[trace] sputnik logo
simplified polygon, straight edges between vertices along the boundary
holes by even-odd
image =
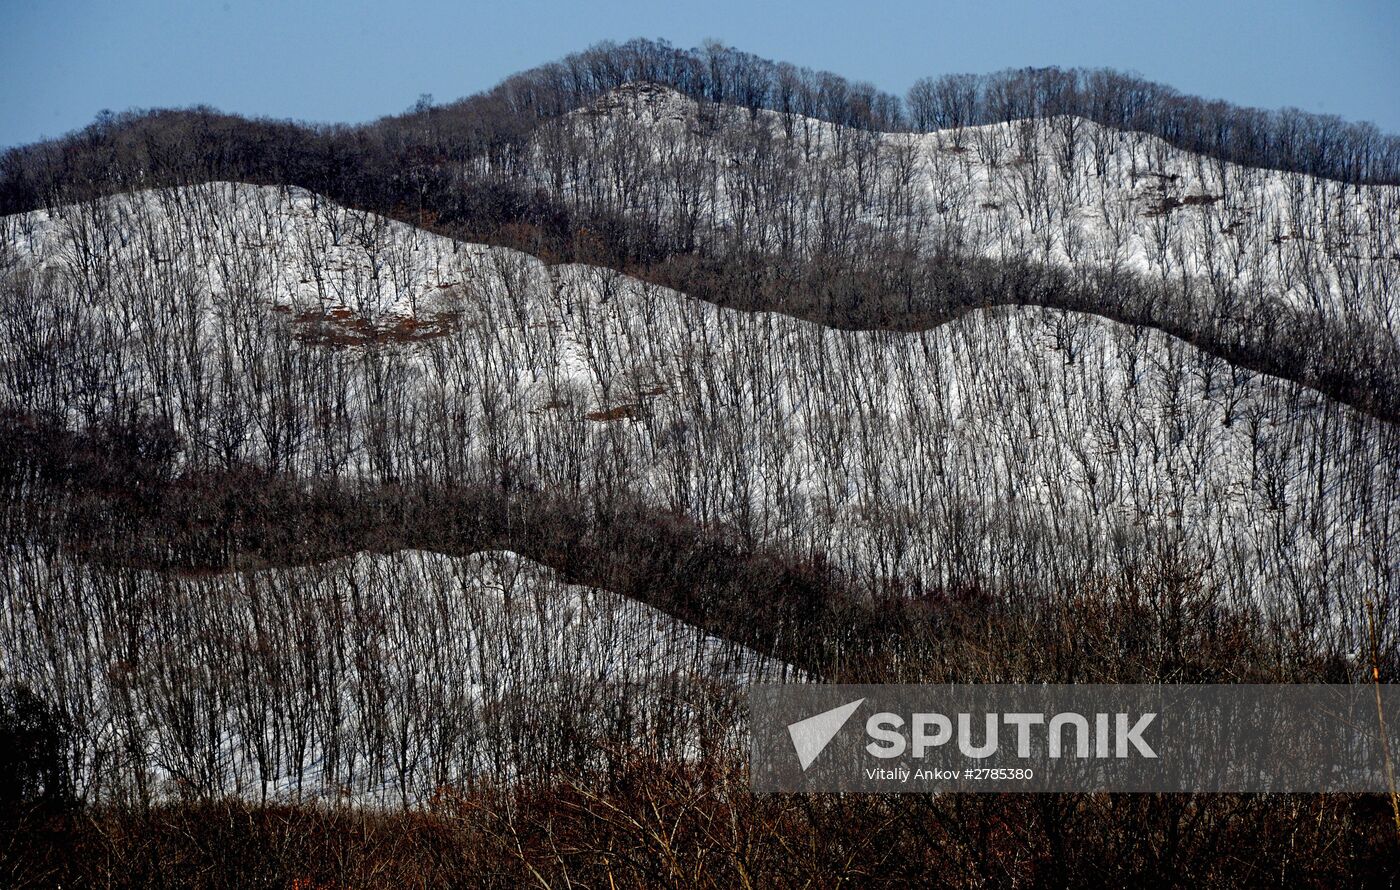
[[[787,728],[802,769],[805,772],[865,700],[863,698],[790,724]]]

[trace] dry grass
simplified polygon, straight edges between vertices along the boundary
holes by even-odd
[[[632,404],[624,404],[598,411],[590,412],[585,415],[586,419],[597,422],[607,422],[621,420],[634,420],[640,417],[640,406]]]
[[[252,806],[232,801],[162,806],[146,811],[97,811],[27,826],[3,860],[4,876],[16,886],[347,887],[821,887],[882,885],[1005,886],[1380,886],[1394,884],[1400,864],[1380,797],[1319,796],[1047,795],[838,796],[753,795],[741,769],[722,763],[682,766],[638,760],[603,787],[587,787],[564,780],[543,787],[445,789],[427,810],[387,812],[322,807]]]
[[[370,320],[343,307],[337,307],[326,311],[308,310],[297,313],[290,319],[296,328],[295,337],[301,342],[319,346],[342,348],[395,343],[399,344],[421,342],[442,337],[458,329],[461,323],[461,312],[443,311],[416,316],[391,316],[377,320]]]

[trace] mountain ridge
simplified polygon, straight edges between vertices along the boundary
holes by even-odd
[[[1204,577],[1242,601],[1315,580],[1278,574],[1276,542],[1314,535],[1316,551],[1295,544],[1287,566],[1363,577],[1380,569],[1354,529],[1388,526],[1397,481],[1383,463],[1397,430],[1288,381],[1251,375],[1164,334],[1051,308],[982,309],[921,333],[845,332],[775,314],[737,312],[595,266],[547,266],[527,254],[458,243],[302,192],[224,183],[82,207],[56,220],[6,223],[25,243],[6,242],[17,268],[42,262],[4,334],[5,356],[34,356],[50,311],[87,334],[53,352],[49,371],[22,376],[23,361],[5,362],[21,402],[73,419],[139,410],[170,420],[195,467],[242,461],[298,474],[394,483],[403,473],[453,479],[512,479],[511,485],[584,492],[593,473],[617,473],[610,485],[659,509],[734,527],[743,539],[817,553],[856,577],[876,552],[881,576],[941,577],[962,559],[988,584],[1009,572],[1007,553],[1028,546],[1021,569],[1054,553],[1061,566],[1113,536],[1131,552],[1166,534]],[[966,534],[966,505],[995,493],[976,513],[983,548],[956,558],[931,544]],[[402,335],[405,311],[452,316],[430,335]],[[1255,552],[1232,557],[1257,567],[1246,577],[1222,571],[1220,555],[1245,543]],[[346,340],[345,330],[383,330],[380,339]]]

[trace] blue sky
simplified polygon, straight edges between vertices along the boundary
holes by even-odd
[[[765,57],[838,72],[900,94],[919,76],[1029,65],[1105,66],[1134,71],[1187,92],[1262,107],[1294,106],[1374,122],[1384,130],[1400,133],[1400,3],[1395,0],[1271,0],[1158,0],[1152,3],[983,0],[843,3],[722,0],[682,6],[662,0],[647,2],[450,2],[435,0],[371,3],[354,0],[185,0],[0,0],[0,146],[20,144],[82,127],[100,110],[205,104],[233,112],[317,121],[359,122],[402,110],[426,91],[442,102],[483,89],[512,73],[606,39],[661,37],[688,47],[711,37]]]

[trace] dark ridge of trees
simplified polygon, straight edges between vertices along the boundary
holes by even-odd
[[[907,94],[907,112],[914,130],[923,131],[1064,115],[1080,116],[1103,126],[1153,135],[1180,149],[1245,166],[1301,173],[1356,184],[1395,184],[1400,181],[1400,137],[1381,132],[1371,123],[1346,122],[1334,115],[1313,114],[1294,108],[1263,110],[1182,94],[1171,87],[1111,69],[1016,68],[985,75],[950,75],[917,81]]]
[[[1091,313],[1122,322],[1160,329],[1241,367],[1292,380],[1389,422],[1400,420],[1400,345],[1382,328],[1274,304],[1252,305],[1238,297],[1233,319],[1221,324],[1202,312],[1211,296],[1199,285],[1151,280],[1125,271],[1088,274],[1060,269],[1032,260],[994,260],[952,252],[929,254],[901,240],[852,231],[852,244],[809,254],[762,252],[741,243],[706,243],[668,230],[664,224],[609,207],[582,207],[522,182],[493,180],[453,183],[441,175],[410,187],[406,178],[383,181],[367,173],[373,163],[324,166],[337,173],[334,181],[322,179],[310,164],[297,181],[350,206],[365,208],[461,240],[517,249],[552,263],[583,263],[614,269],[725,307],[751,311],[775,311],[841,329],[914,331],[932,328],[972,309],[1001,305],[1037,305]],[[248,134],[232,119],[220,119],[228,128],[213,127],[238,156]],[[274,167],[258,167],[251,181],[277,184],[281,176]],[[320,146],[334,156],[331,142]]]
[[[773,271],[784,266],[778,258],[753,254],[708,261],[676,256],[653,267],[631,270],[643,278],[726,307],[752,311],[778,311],[814,322],[852,330],[918,331],[933,328],[971,310],[1002,305],[1035,305],[1093,314],[1127,324],[1156,328],[1240,367],[1299,383],[1383,420],[1400,423],[1400,349],[1385,332],[1345,327],[1279,307],[1269,307],[1271,323],[1208,327],[1193,323],[1201,295],[1193,290],[1158,284],[1130,274],[1087,277],[1050,266],[964,257],[925,258],[891,251],[879,254],[885,265],[813,262],[776,276]]]
[[[601,265],[549,268],[518,252],[470,249],[308,196],[225,184],[65,208],[40,232],[7,218],[13,266],[1,279],[5,402],[23,417],[47,414],[94,431],[132,417],[160,417],[139,447],[159,457],[173,429],[186,439],[177,467],[240,477],[255,465],[273,478],[420,489],[551,492],[603,515],[638,501],[706,528],[730,528],[747,549],[762,545],[834,565],[871,597],[896,588],[985,590],[988,579],[1016,578],[1044,590],[1066,590],[1101,571],[1153,573],[1162,558],[1232,605],[1262,603],[1301,622],[1323,650],[1354,644],[1368,601],[1393,614],[1394,427],[1299,386],[1257,376],[1159,332],[1105,323],[1064,307],[1170,321],[1272,369],[1334,388],[1379,411],[1395,393],[1382,377],[1373,393],[1347,387],[1394,365],[1382,327],[1317,327],[1223,288],[1235,320],[1214,318],[1214,289],[1131,274],[1068,272],[1028,259],[996,261],[924,252],[856,227],[837,231],[829,248],[768,253],[741,248],[768,235],[696,231],[716,243],[713,256],[668,253],[672,231],[618,211],[618,229],[583,230],[566,213],[499,232],[546,256],[559,247]],[[327,307],[371,329],[405,289],[423,296],[415,315],[454,312],[459,322],[436,339],[339,348]],[[852,335],[774,315],[726,312],[616,273],[615,262],[731,305],[865,327],[912,329],[954,320],[918,335]],[[110,487],[139,499],[155,485],[94,444],[66,460],[112,474]],[[211,531],[192,565],[233,565],[233,548]],[[971,306],[1023,301],[1059,308],[965,314]],[[290,304],[268,305],[288,278],[306,285]],[[57,262],[31,269],[24,244]],[[1135,521],[1105,507],[1136,499]],[[116,522],[136,522],[140,503],[117,512]],[[172,547],[173,536],[155,535],[151,547]],[[308,340],[309,321],[331,336]]]
[[[1347,667],[1334,655],[1278,646],[1254,617],[1224,604],[1194,604],[1197,620],[1160,624],[1161,599],[1189,594],[1169,564],[1114,591],[1049,601],[968,585],[929,588],[910,578],[885,579],[875,586],[853,580],[824,560],[745,541],[742,535],[638,502],[501,485],[441,486],[296,479],[257,467],[174,470],[171,434],[163,424],[140,418],[75,432],[50,420],[11,413],[0,423],[0,484],[9,501],[0,536],[8,546],[69,554],[128,579],[153,571],[182,578],[269,567],[315,565],[353,554],[424,550],[459,556],[487,550],[511,550],[557,571],[564,580],[618,593],[832,682],[960,682],[973,675],[991,682],[1215,682],[1347,682]],[[1070,638],[1063,632],[1073,624],[1091,636]],[[999,657],[986,663],[983,646],[998,646]]]
[[[221,475],[173,471],[169,431],[141,417],[73,431],[42,418],[10,415],[2,425],[5,547],[70,546],[95,562],[89,578],[104,609],[82,621],[111,623],[116,632],[83,643],[123,652],[94,682],[112,709],[139,697],[195,721],[184,757],[213,759],[224,717],[205,710],[211,702],[296,703],[298,720],[318,720],[331,692],[314,681],[323,667],[361,648],[384,613],[367,607],[364,626],[340,625],[325,607],[305,608],[318,564],[353,548],[431,547],[460,552],[511,545],[584,584],[608,584],[818,669],[829,679],[878,682],[1347,682],[1360,666],[1287,648],[1288,631],[1200,603],[1172,587],[1171,570],[1053,602],[1016,605],[976,590],[914,592],[868,600],[827,569],[748,549],[722,533],[643,509],[600,510],[521,491],[424,491],[392,486],[309,486],[254,469]],[[753,795],[734,743],[722,741],[735,701],[701,717],[702,752],[680,755],[646,732],[598,745],[607,766],[594,772],[557,759],[533,761],[530,774],[440,782],[427,799],[405,809],[239,799],[186,779],[178,795],[25,811],[0,846],[0,876],[13,885],[402,886],[406,884],[512,886],[532,881],[690,886],[786,886],[833,880],[892,879],[972,887],[1001,882],[1136,883],[1172,880],[1210,887],[1277,879],[1322,884],[1394,880],[1396,861],[1384,795]],[[272,565],[311,561],[292,597],[265,602],[267,624],[315,622],[317,644],[298,649],[294,679],[272,673],[250,690],[249,662],[274,655],[274,646],[229,647],[229,615],[248,588],[227,565]],[[15,750],[47,787],[67,789],[66,759],[74,748],[60,706],[26,693]],[[60,576],[52,589],[21,583],[0,590],[16,611],[49,616],[56,631],[71,617],[51,613],[72,596],[73,576]],[[160,672],[161,642],[226,650],[203,670]],[[452,737],[465,715],[432,713],[433,733]],[[515,708],[553,713],[560,705],[546,689]],[[179,579],[218,591],[191,606]],[[357,588],[343,594],[371,604],[395,590]],[[85,684],[63,689],[67,708],[84,708]],[[56,650],[73,642],[55,631],[45,643]],[[0,732],[11,724],[0,696]],[[38,786],[26,786],[26,800],[44,797]],[[451,686],[455,678],[434,673],[434,684]],[[1394,676],[1393,651],[1380,670]],[[358,665],[375,678],[373,658]],[[140,720],[116,720],[129,732]]]
[[[638,39],[622,44],[605,43],[509,78],[485,96],[507,108],[545,118],[557,117],[627,83],[659,83],[700,101],[793,114],[863,130],[921,132],[1073,114],[1114,129],[1152,134],[1181,149],[1243,165],[1303,173],[1356,184],[1400,184],[1400,137],[1381,133],[1373,124],[1347,122],[1334,115],[1316,115],[1296,109],[1262,110],[1183,94],[1169,86],[1110,69],[1020,68],[985,74],[953,74],[916,81],[903,101],[866,83],[769,60],[716,43],[685,51],[665,42]],[[436,113],[450,120],[482,100],[473,98],[379,123],[416,122]]]
[[[1010,136],[1013,146],[978,145],[1005,168],[1052,164],[1024,154],[1060,150],[1074,189],[1093,188],[1075,164],[1102,167],[1106,143],[1053,123],[1086,103],[1111,125],[1165,134],[1203,153],[1207,133],[1224,142],[1215,156],[1295,170],[1351,169],[1346,181],[1389,181],[1373,171],[1393,162],[1394,141],[1303,115],[1264,115],[1179,97],[1160,87],[1108,72],[1026,71],[922,81],[910,92],[910,121],[893,98],[831,75],[776,65],[715,44],[689,53],[658,42],[601,46],[513,77],[491,91],[443,107],[425,107],[363,127],[306,127],[197,109],[107,116],[64,140],[9,151],[0,161],[0,211],[13,212],[133,189],[222,179],[299,185],[351,207],[369,210],[458,238],[521,249],[552,262],[584,262],[618,269],[731,307],[777,310],[838,328],[924,329],[968,308],[1008,303],[1060,306],[1163,329],[1240,365],[1287,377],[1392,421],[1400,401],[1400,352],[1371,303],[1393,288],[1387,242],[1374,234],[1349,258],[1347,232],[1284,233],[1263,224],[1241,236],[1231,215],[1252,213],[1248,187],[1202,161],[1197,166],[1242,191],[1200,225],[1209,284],[1173,272],[1168,257],[1182,237],[1169,212],[1184,200],[1163,194],[1159,270],[1151,281],[1134,281],[1123,269],[1104,275],[1087,259],[1066,279],[1034,268],[1047,248],[1022,243],[996,263],[975,259],[977,243],[908,181],[908,157],[853,135],[818,151],[787,117],[783,138],[752,117],[764,108],[839,123],[857,134],[913,126],[946,128],[960,152],[966,127],[989,120],[1032,120],[1035,127]],[[636,161],[637,133],[560,118],[619,86],[640,81],[665,84],[703,103],[685,150],[722,152],[729,166],[695,164],[682,152],[671,161]],[[1323,295],[1345,284],[1341,310],[1321,304],[1307,310],[1280,304],[1239,273],[1263,261],[1265,238],[1280,244],[1292,268],[1304,270],[1293,288]],[[1015,187],[1024,212],[1051,240],[1075,238],[1071,228],[1056,234],[1068,202],[1028,167]],[[752,201],[728,209],[686,207],[732,168]],[[1299,213],[1334,214],[1350,200],[1315,184],[1295,183]],[[1386,229],[1385,208],[1371,208],[1372,226]],[[1254,256],[1242,256],[1231,242],[1254,244]]]
[[[420,102],[410,112],[363,126],[313,127],[286,121],[249,119],[204,108],[102,114],[86,129],[51,142],[10,149],[0,160],[0,213],[24,212],[49,203],[125,189],[219,179],[296,184],[343,199],[360,194],[359,206],[385,206],[373,196],[402,189],[424,162],[479,158],[507,172],[520,161],[519,151],[542,121],[554,120],[627,83],[656,83],[705,103],[799,115],[868,132],[955,130],[982,124],[1075,115],[1115,129],[1152,134],[1181,149],[1243,165],[1301,173],[1357,184],[1400,184],[1400,137],[1380,133],[1374,126],[1291,109],[1268,111],[1186,96],[1169,87],[1107,69],[1014,69],[983,75],[949,75],[917,81],[903,101],[866,83],[763,59],[716,43],[686,51],[661,41],[635,39],[622,44],[605,43],[506,79],[494,89],[439,107]]]

